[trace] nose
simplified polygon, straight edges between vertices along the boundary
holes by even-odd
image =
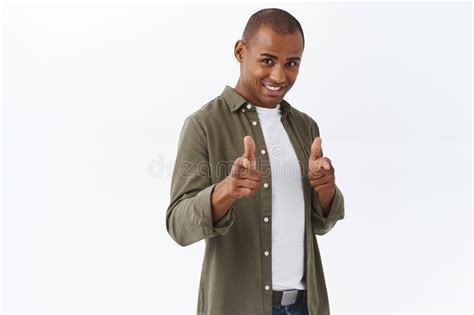
[[[270,74],[270,79],[271,79],[273,83],[279,84],[284,82],[285,81],[285,77],[284,68],[283,70],[281,66],[274,66]]]

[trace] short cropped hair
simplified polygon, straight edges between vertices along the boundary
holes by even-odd
[[[250,17],[243,32],[242,39],[245,43],[249,43],[253,37],[258,31],[262,26],[270,26],[273,31],[279,34],[287,35],[288,34],[293,34],[296,32],[300,32],[303,40],[303,48],[305,43],[304,34],[302,28],[299,22],[296,18],[286,11],[281,9],[275,8],[267,8],[256,12]]]

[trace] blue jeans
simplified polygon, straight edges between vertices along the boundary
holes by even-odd
[[[272,307],[272,315],[308,315],[308,313],[306,301],[290,305],[282,306],[283,305],[273,304]]]

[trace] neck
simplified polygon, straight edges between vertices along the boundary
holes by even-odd
[[[270,108],[275,108],[277,104],[269,105],[263,104],[257,101],[252,95],[245,87],[240,78],[239,79],[235,87],[234,86],[235,91],[252,104],[259,107]]]

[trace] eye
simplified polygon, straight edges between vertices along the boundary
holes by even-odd
[[[295,67],[299,64],[298,63],[294,61],[290,61],[289,63],[288,61],[288,66],[291,67]]]
[[[273,64],[273,60],[269,58],[266,58],[262,60],[262,62],[268,65],[269,65]]]

